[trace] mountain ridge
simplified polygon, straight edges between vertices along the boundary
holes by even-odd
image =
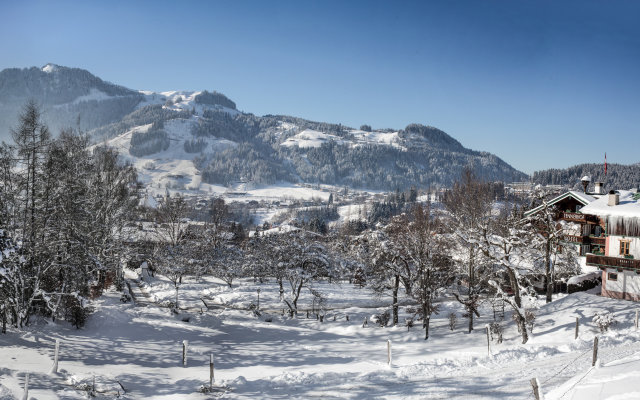
[[[123,156],[136,165],[143,176],[150,163],[166,166],[163,176],[148,176],[147,184],[181,189],[198,190],[204,184],[227,185],[237,181],[250,181],[260,184],[270,184],[280,181],[317,183],[377,189],[447,186],[457,179],[465,167],[471,166],[480,178],[496,181],[524,180],[527,176],[491,153],[467,149],[457,140],[438,128],[420,124],[409,124],[403,129],[376,130],[366,126],[356,129],[339,124],[311,121],[292,116],[280,115],[257,116],[237,110],[236,104],[222,93],[205,91],[170,91],[161,93],[136,91],[103,80],[82,69],[48,64],[41,68],[11,69],[0,71],[0,98],[12,100],[9,106],[0,102],[0,129],[7,125],[9,110],[16,114],[26,99],[35,98],[44,107],[45,117],[54,129],[73,127],[87,132],[96,140],[118,145]],[[166,177],[185,175],[171,170],[170,165],[179,164],[172,156],[190,164],[187,182],[177,182]]]

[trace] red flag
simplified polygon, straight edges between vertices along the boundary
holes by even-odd
[[[605,177],[607,173],[607,166],[606,153],[605,151],[605,156],[604,171]]]

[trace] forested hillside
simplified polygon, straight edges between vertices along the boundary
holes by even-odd
[[[607,164],[607,173],[605,176],[604,164],[600,163],[592,163],[590,164],[581,164],[564,169],[551,169],[535,172],[532,177],[533,182],[539,184],[565,185],[573,189],[582,189],[580,179],[585,176],[591,177],[591,182],[604,182],[606,190],[617,189],[624,189],[637,188],[640,183],[640,163],[628,165],[616,164]]]
[[[135,164],[148,165],[147,161],[152,161],[159,167],[168,165],[178,157],[193,165],[198,170],[167,171],[169,177],[202,175],[201,183],[227,185],[240,181],[258,184],[271,184],[282,181],[330,184],[365,189],[388,190],[450,186],[465,168],[470,166],[478,177],[491,181],[522,181],[528,177],[491,153],[471,150],[440,129],[420,124],[411,124],[402,129],[377,129],[365,124],[359,130],[340,124],[310,121],[291,116],[279,115],[258,116],[237,110],[235,102],[217,91],[185,92],[139,92],[106,82],[84,70],[49,64],[42,68],[8,69],[0,72],[0,139],[8,140],[10,128],[16,126],[19,110],[28,100],[34,100],[42,109],[42,118],[54,134],[65,128],[77,129],[88,133],[94,143],[116,140],[119,151]]]

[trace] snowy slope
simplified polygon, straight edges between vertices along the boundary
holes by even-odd
[[[475,331],[467,334],[463,319],[452,332],[448,326],[448,313],[463,313],[460,304],[443,298],[441,312],[433,317],[430,339],[424,342],[421,328],[361,326],[364,318],[389,308],[390,298],[377,298],[369,291],[353,285],[322,282],[314,286],[327,297],[325,322],[321,323],[305,312],[312,307],[311,297],[305,290],[300,301],[302,311],[297,319],[282,317],[277,284],[273,282],[260,284],[249,279],[236,282],[232,288],[214,278],[186,279],[180,289],[180,302],[185,309],[177,316],[157,305],[173,299],[175,292],[170,282],[161,278],[146,278],[141,290],[131,281],[140,302],[138,306],[120,303],[118,293],[110,292],[94,302],[95,312],[84,329],[76,330],[64,322],[37,322],[22,332],[10,329],[8,335],[0,335],[0,399],[21,398],[25,372],[31,373],[30,397],[41,399],[86,398],[86,389],[95,375],[98,399],[115,398],[118,391],[124,399],[202,399],[199,387],[209,382],[209,354],[214,354],[216,395],[229,399],[327,398],[332,399],[376,398],[393,399],[508,399],[531,398],[530,378],[537,377],[549,399],[609,399],[621,387],[635,391],[640,347],[640,334],[631,327],[636,304],[582,293],[562,296],[539,310],[531,340],[525,345],[519,344],[519,335],[507,314],[504,344],[492,342],[489,355],[483,326],[494,319],[490,303],[483,303]],[[599,334],[591,321],[592,314],[602,310],[612,311],[619,322],[610,332]],[[600,338],[601,370],[591,370],[591,346],[596,333]],[[62,339],[58,375],[50,375],[54,339]],[[247,308],[256,302],[259,287],[261,317],[255,317]],[[188,364],[181,366],[182,340],[188,340]],[[575,317],[580,321],[580,337],[573,340]],[[387,366],[387,340],[391,340],[392,364]],[[620,383],[620,387],[608,387],[608,381]],[[407,314],[402,306],[401,321]]]
[[[310,129],[306,129],[301,132],[291,137],[284,141],[281,145],[289,147],[294,146],[301,148],[305,148],[320,147],[324,143],[332,141],[342,144],[344,142],[338,136],[327,134],[317,131]]]
[[[600,363],[594,367],[582,372],[569,380],[564,384],[546,394],[545,399],[550,400],[559,399],[574,400],[627,399],[640,399],[640,387],[637,382],[640,382],[640,351],[629,356],[603,365]]]
[[[149,129],[151,124],[134,128],[115,138],[108,140],[105,144],[118,150],[123,159],[134,165],[138,171],[140,181],[150,189],[159,189],[159,193],[164,193],[165,188],[183,189],[208,192],[212,190],[215,186],[202,183],[199,173],[193,163],[194,158],[200,153],[187,153],[184,149],[184,143],[194,138],[190,132],[191,127],[197,120],[198,116],[193,116],[189,119],[176,119],[165,122],[164,130],[169,134],[170,145],[167,150],[146,156],[138,157],[132,156],[129,152],[133,132],[143,132]],[[237,144],[225,139],[220,139],[213,137],[201,138],[208,144],[204,151],[209,152],[221,151]],[[220,192],[226,189],[217,187]]]
[[[374,145],[391,146],[399,148],[406,148],[402,145],[403,141],[399,136],[399,132],[375,131],[370,132],[359,130],[348,130],[346,136],[342,137],[317,131],[312,129],[305,129],[291,136],[281,143],[281,146],[291,147],[296,146],[302,149],[318,147],[325,143],[332,142],[342,145],[347,145],[353,147],[364,145]],[[283,125],[283,128],[289,132],[297,128],[294,124]]]

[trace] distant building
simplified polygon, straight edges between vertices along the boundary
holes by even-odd
[[[605,194],[602,183],[596,183],[594,192],[587,194],[588,176],[583,181],[585,193],[574,191],[567,192],[551,200],[548,204],[556,206],[558,224],[562,227],[565,243],[577,246],[580,254],[583,268],[586,273],[589,269],[602,271],[602,295],[607,297],[640,301],[640,194],[637,189],[612,191]],[[542,205],[525,213],[526,217],[542,210]]]

